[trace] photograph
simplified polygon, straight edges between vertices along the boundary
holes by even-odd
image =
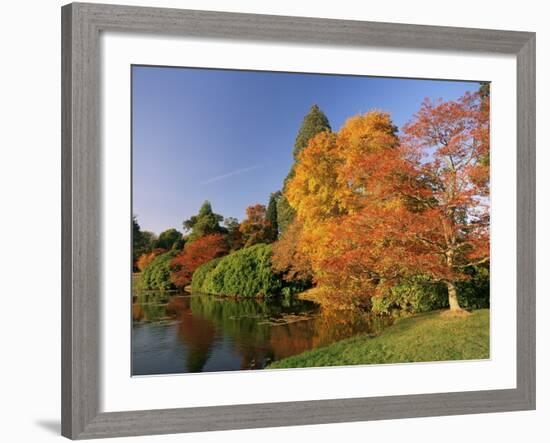
[[[258,71],[171,66],[131,65],[132,210],[128,221],[132,224],[131,279],[131,376],[151,375],[478,360],[490,359],[490,115],[491,85],[489,81],[425,79],[315,73]]]

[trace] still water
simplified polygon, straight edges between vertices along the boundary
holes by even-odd
[[[323,313],[318,305],[310,301],[276,298],[265,300],[224,298],[199,294],[178,295],[151,292],[135,295],[132,312],[133,317],[132,338],[132,375],[142,375],[261,369],[271,362],[315,348],[361,333],[377,333],[391,321],[387,318],[359,316],[348,313]]]

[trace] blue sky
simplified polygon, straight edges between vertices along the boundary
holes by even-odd
[[[132,68],[133,146],[133,211],[143,229],[158,233],[172,227],[182,231],[182,221],[197,213],[204,199],[210,201],[215,212],[243,220],[247,206],[257,203],[267,204],[270,193],[280,189],[293,160],[292,153],[295,138],[304,116],[313,104],[317,104],[327,116],[333,129],[337,131],[350,116],[376,109],[390,112],[394,122],[399,128],[411,119],[425,97],[449,100],[478,89],[479,83],[465,82],[306,74],[135,66]]]

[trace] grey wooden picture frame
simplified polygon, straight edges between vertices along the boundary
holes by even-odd
[[[535,33],[276,16],[78,3],[62,6],[62,435],[77,439],[282,426],[524,410],[535,409]],[[517,385],[515,389],[291,402],[115,412],[102,412],[99,407],[100,319],[101,191],[100,122],[100,33],[106,31],[159,34],[213,38],[323,44],[335,46],[402,48],[507,54],[517,58]]]

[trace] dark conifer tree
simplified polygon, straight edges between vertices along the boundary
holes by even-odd
[[[295,165],[299,158],[300,153],[305,149],[312,138],[319,133],[325,131],[331,131],[331,127],[328,119],[318,105],[314,104],[304,118],[296,138],[293,151],[295,162],[292,166],[284,182],[283,193],[287,183],[294,175],[294,171]],[[295,217],[295,213],[283,194],[278,200],[277,205],[277,221],[279,234],[282,234]]]
[[[272,241],[277,240],[279,233],[278,223],[278,219],[277,204],[282,195],[281,191],[275,191],[277,192],[271,193],[266,213],[266,217],[269,222],[271,226],[271,233]]]

